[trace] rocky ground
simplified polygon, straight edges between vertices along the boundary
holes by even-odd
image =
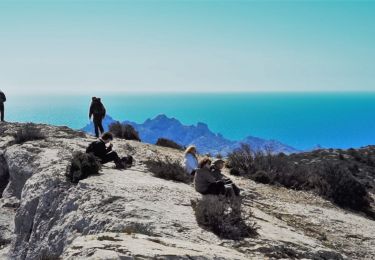
[[[42,140],[30,141],[20,144],[12,144],[13,134],[23,125],[19,124],[2,124],[0,128],[0,179],[5,187],[0,204],[0,258],[21,259],[155,259],[351,259],[375,259],[375,226],[373,221],[360,214],[341,209],[310,193],[254,183],[250,180],[231,176],[243,189],[245,210],[252,210],[259,229],[258,236],[239,241],[223,240],[198,225],[190,201],[200,197],[190,185],[156,178],[144,167],[144,162],[160,155],[181,159],[182,153],[176,150],[131,141],[115,140],[114,147],[123,155],[130,154],[135,157],[135,164],[132,168],[121,171],[113,169],[110,164],[103,167],[99,174],[81,181],[76,185],[65,181],[64,173],[73,152],[83,150],[94,138],[64,127],[39,126],[48,138]]]

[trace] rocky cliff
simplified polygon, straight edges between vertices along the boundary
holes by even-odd
[[[255,220],[260,228],[258,236],[238,241],[224,240],[198,225],[190,201],[200,197],[190,185],[156,178],[145,168],[145,162],[159,155],[182,159],[182,153],[176,150],[132,141],[114,140],[115,148],[121,154],[132,154],[136,161],[133,167],[124,171],[115,170],[110,164],[103,167],[99,175],[92,176],[73,185],[65,180],[64,173],[74,151],[82,151],[94,139],[80,132],[76,132],[68,128],[38,125],[47,138],[17,144],[13,144],[13,136],[23,124],[1,124],[0,129],[0,175],[2,195],[0,206],[0,258],[19,259],[237,259],[302,259],[375,259],[375,226],[373,221],[360,214],[343,210],[310,193],[257,184],[247,179],[232,177],[243,190],[245,208],[252,209]]]

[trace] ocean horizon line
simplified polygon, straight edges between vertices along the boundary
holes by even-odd
[[[280,95],[287,94],[294,94],[298,95],[309,94],[328,94],[342,95],[349,94],[375,94],[375,89],[374,91],[370,90],[354,90],[332,91],[329,90],[325,91],[320,90],[318,91],[313,90],[311,91],[278,91],[272,91],[268,90],[262,91],[257,90],[255,91],[106,91],[100,90],[98,91],[94,90],[90,93],[78,92],[69,92],[69,93],[61,91],[47,92],[46,91],[40,92],[28,92],[16,93],[11,91],[7,92],[4,88],[3,90],[9,96],[55,96],[59,95],[64,96],[91,96],[100,95],[104,96],[121,95],[143,95],[147,96],[152,95],[181,95],[188,94],[197,95],[210,94],[214,95],[249,94],[276,94]]]

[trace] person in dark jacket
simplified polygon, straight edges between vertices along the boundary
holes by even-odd
[[[4,115],[5,111],[4,102],[6,102],[6,97],[4,93],[0,90],[0,112],[1,122],[4,122]]]
[[[205,158],[201,160],[199,164],[199,168],[196,172],[194,178],[194,186],[197,192],[198,192],[204,195],[210,194],[215,195],[220,195],[220,194],[224,195],[226,194],[225,183],[221,180],[216,180],[216,179],[210,170],[211,162],[210,158]]]
[[[104,130],[102,125],[102,121],[105,117],[106,113],[106,110],[104,106],[101,101],[101,99],[96,97],[92,97],[92,102],[90,106],[89,113],[89,117],[90,121],[92,116],[95,130],[95,134],[97,138],[101,134],[103,134]]]
[[[227,192],[228,194],[228,190],[232,190],[235,195],[238,196],[240,195],[240,188],[238,188],[236,184],[234,184],[232,180],[228,178],[223,174],[222,174],[221,170],[224,168],[225,164],[224,160],[220,159],[216,159],[218,160],[213,161],[212,165],[210,168],[210,170],[216,181],[220,181],[224,182]]]
[[[95,156],[99,158],[101,163],[105,164],[109,162],[114,162],[116,166],[117,169],[123,169],[126,167],[126,163],[125,158],[121,159],[120,158],[116,152],[111,150],[113,146],[110,142],[113,140],[113,136],[110,132],[106,132],[98,140],[91,143],[85,152],[94,154]],[[109,144],[109,146],[106,145]]]

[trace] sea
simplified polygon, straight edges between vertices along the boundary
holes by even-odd
[[[107,114],[119,121],[127,120],[141,123],[160,114],[178,119],[182,124],[193,125],[199,122],[206,123],[212,132],[219,133],[230,140],[240,140],[249,135],[267,139],[277,140],[301,150],[308,150],[319,146],[327,148],[355,148],[368,145],[375,144],[375,93],[352,92],[336,93],[298,93],[261,92],[257,93],[123,93],[104,95],[100,96],[107,110]],[[50,94],[26,95],[7,95],[6,110],[6,121],[31,122],[68,126],[74,129],[80,129],[89,123],[88,110],[92,95],[54,95]]]

